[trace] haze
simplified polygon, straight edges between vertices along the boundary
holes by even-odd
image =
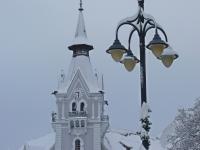
[[[74,36],[78,15],[79,0],[61,0],[57,1],[53,0],[1,0],[0,3],[0,67],[1,71],[0,76],[0,134],[0,150],[15,150],[25,142],[44,135],[52,131],[50,114],[55,108],[55,98],[50,94],[57,86],[57,81],[60,70],[65,69],[66,74],[72,56],[71,52],[66,49]],[[166,69],[159,60],[156,59],[148,49],[147,52],[147,76],[148,98],[149,103],[152,110],[151,119],[153,123],[151,133],[154,136],[159,136],[164,128],[172,121],[176,114],[178,108],[191,106],[196,98],[200,96],[200,58],[199,42],[200,36],[199,30],[200,24],[200,2],[197,0],[190,1],[183,0],[145,0],[145,12],[153,15],[158,23],[161,24],[167,33],[170,45],[178,52],[180,57],[174,63],[170,69]],[[115,36],[115,29],[119,21],[124,18],[135,14],[137,10],[137,0],[84,0],[84,14],[88,36],[95,48],[90,54],[93,67],[104,74],[105,83],[106,99],[110,102],[107,111],[110,116],[111,128],[118,129],[127,129],[137,131],[139,127],[140,95],[140,87],[139,64],[131,74],[125,70],[123,66],[113,61],[109,55],[105,53],[106,49],[112,44]],[[124,28],[120,33],[120,38],[126,46],[128,29]],[[138,57],[138,40],[136,36],[132,48]],[[153,35],[151,32],[147,38],[147,42],[152,39]]]

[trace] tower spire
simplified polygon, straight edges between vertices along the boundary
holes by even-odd
[[[83,11],[84,9],[83,8],[83,4],[82,0],[80,0],[80,6],[79,11]]]
[[[73,57],[75,57],[81,55],[89,56],[89,51],[93,49],[93,46],[88,42],[86,29],[84,19],[83,12],[84,8],[83,10],[83,4],[82,0],[80,0],[80,8],[77,10],[79,10],[79,14],[77,26],[74,40],[71,46],[68,47],[69,49],[73,51]]]

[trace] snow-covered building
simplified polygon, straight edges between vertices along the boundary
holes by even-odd
[[[71,63],[67,75],[62,70],[60,77],[58,87],[52,94],[56,96],[57,112],[52,113],[52,125],[54,132],[38,139],[28,142],[21,147],[20,150],[122,150],[139,149],[141,142],[140,137],[133,133],[125,131],[113,131],[109,130],[109,117],[104,112],[104,108],[107,103],[104,99],[104,91],[103,78],[94,73],[92,67],[89,56],[90,52],[93,48],[92,44],[88,41],[87,36],[84,20],[83,14],[82,1],[80,4],[78,22],[75,37],[72,43],[68,48],[73,52]],[[158,140],[151,140],[151,150],[162,150]]]
[[[104,104],[105,106],[103,87],[99,83],[98,79],[100,79],[97,74],[94,74],[90,60],[89,52],[94,48],[89,42],[87,38],[86,30],[84,21],[82,3],[81,4],[79,10],[79,15],[77,27],[74,39],[72,43],[68,48],[73,52],[72,58],[68,73],[66,77],[64,73],[62,73],[59,82],[59,86],[57,90],[53,92],[56,98],[57,108],[57,115],[53,114],[52,125],[55,132],[55,144],[52,149],[59,150],[103,150],[103,145],[102,145],[105,134],[109,126],[109,121],[108,116],[104,114]]]

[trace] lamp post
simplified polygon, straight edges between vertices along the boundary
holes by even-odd
[[[158,24],[152,16],[144,12],[144,0],[138,0],[138,12],[133,17],[129,17],[122,20],[118,25],[116,31],[116,38],[112,46],[110,46],[108,50],[106,52],[110,54],[114,60],[114,61],[122,63],[129,72],[133,70],[136,64],[140,62],[140,68],[141,90],[141,105],[142,107],[144,103],[146,104],[147,103],[146,80],[146,48],[152,51],[153,54],[168,68],[170,67],[175,59],[178,58],[178,54],[174,51],[173,51],[171,47],[168,43],[168,39],[166,34],[162,27]],[[141,138],[143,147],[147,150],[149,149],[150,144],[148,132],[149,132],[151,123],[149,121],[149,117],[148,117],[141,119],[143,129],[145,133],[144,135],[140,134]],[[133,28],[129,34],[128,43],[128,49],[127,49],[123,46],[119,40],[118,33],[120,28],[125,25],[129,25]],[[135,56],[133,54],[131,50],[131,40],[134,33],[137,33],[139,37],[140,59],[140,60]],[[146,36],[149,30],[154,30],[155,34],[151,42],[147,45],[145,45]],[[161,33],[164,36],[164,40],[162,40],[159,34]],[[124,53],[126,55],[123,57]]]

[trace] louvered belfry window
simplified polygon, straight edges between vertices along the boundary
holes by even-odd
[[[84,111],[85,109],[85,105],[83,101],[80,105],[80,111]]]
[[[74,101],[72,104],[72,111],[75,112],[77,107],[76,103]]]

